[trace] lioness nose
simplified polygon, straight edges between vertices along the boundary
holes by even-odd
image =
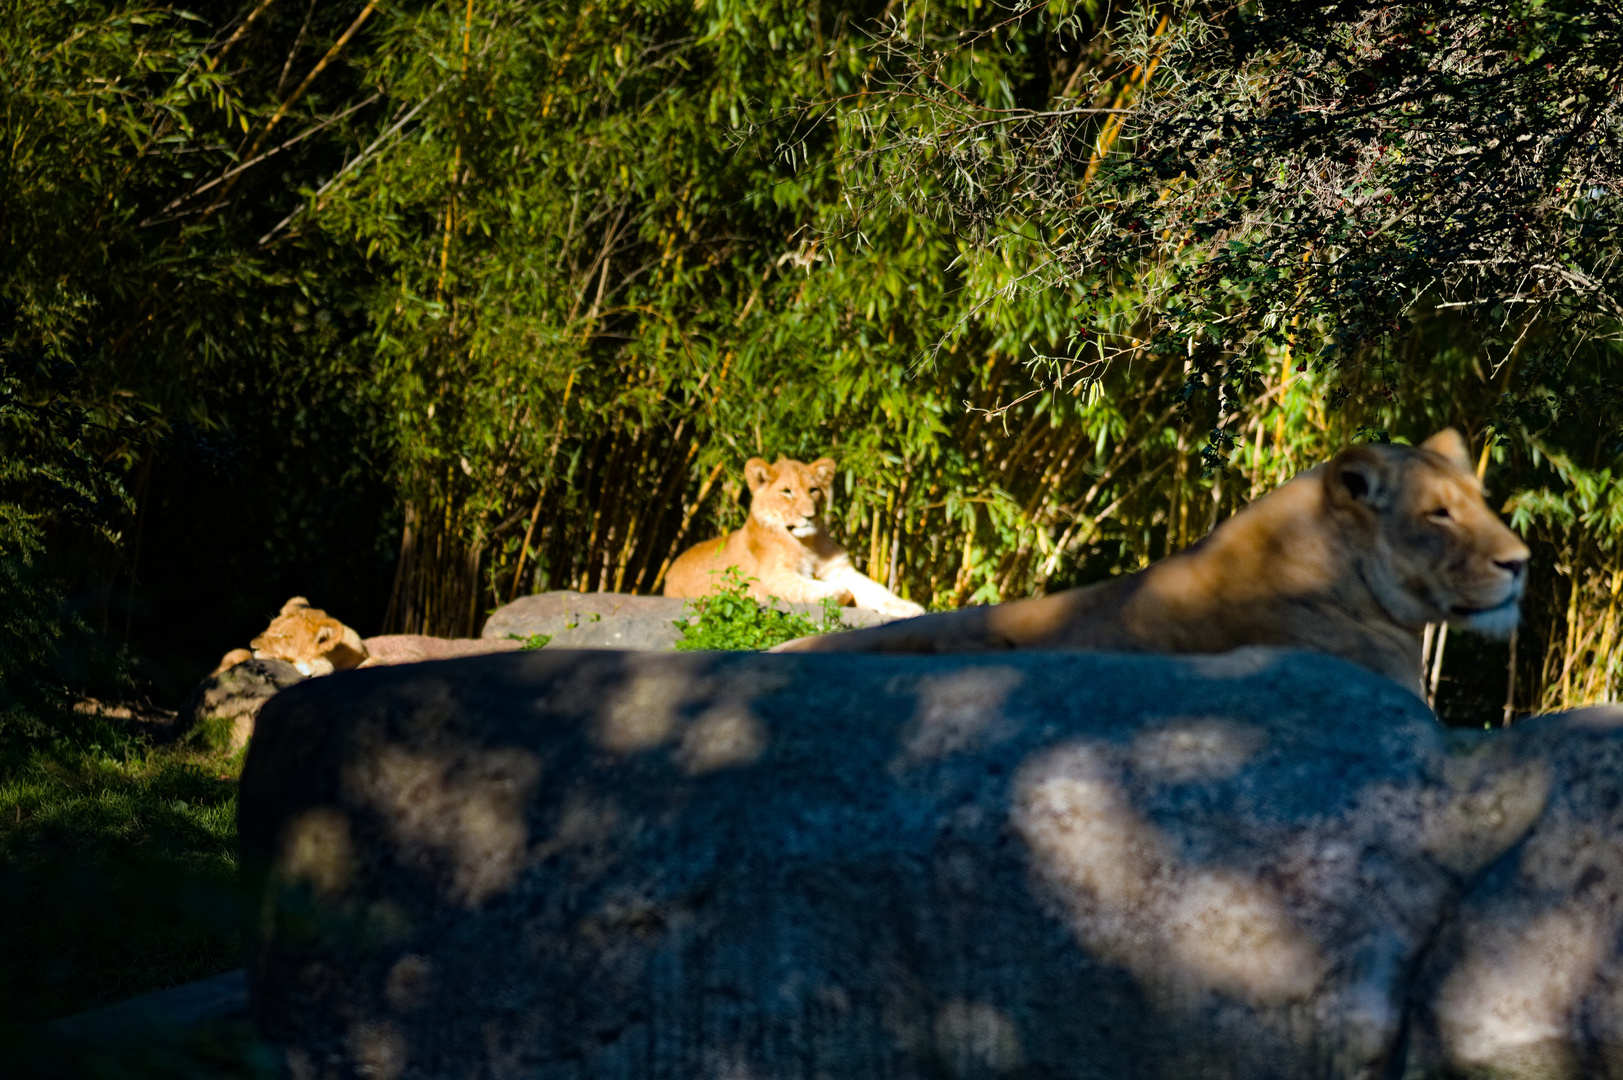
[[[1520,576],[1527,565],[1527,557],[1519,558],[1495,560],[1495,565],[1507,571],[1514,577]]]

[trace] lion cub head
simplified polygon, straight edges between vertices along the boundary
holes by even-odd
[[[327,674],[355,667],[367,658],[368,653],[357,632],[322,610],[313,608],[304,597],[294,597],[284,604],[279,614],[264,632],[250,642],[254,658],[283,660],[291,663],[306,676]]]
[[[823,457],[808,465],[798,461],[782,458],[770,465],[762,458],[751,458],[745,463],[744,476],[752,495],[750,516],[768,527],[784,529],[797,538],[808,538],[821,530],[821,518],[835,470],[834,459]]]
[[[1447,428],[1419,446],[1357,446],[1343,452],[1323,467],[1327,509],[1351,542],[1361,577],[1389,616],[1399,624],[1415,630],[1430,622],[1447,621],[1490,636],[1508,636],[1517,624],[1530,550],[1487,505],[1460,434]]]

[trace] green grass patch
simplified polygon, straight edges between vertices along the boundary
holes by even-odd
[[[682,638],[676,645],[677,651],[724,650],[763,650],[796,638],[844,630],[839,605],[828,599],[823,600],[823,618],[821,624],[804,615],[777,607],[773,604],[762,604],[748,595],[749,583],[757,579],[743,577],[737,566],[723,570],[724,585],[710,595],[689,601],[685,610],[687,619],[676,624],[682,630]]]
[[[0,1045],[18,1045],[53,1019],[227,970],[242,964],[242,899],[237,878],[236,829],[237,785],[243,754],[224,747],[225,725],[209,724],[179,744],[154,749],[134,739],[79,748],[63,742],[34,751],[0,770],[0,955]]]

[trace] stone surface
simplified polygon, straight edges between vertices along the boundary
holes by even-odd
[[[1623,708],[1609,707],[1528,720],[1478,752],[1477,771],[1499,775],[1501,787],[1548,794],[1546,808],[1525,836],[1473,882],[1457,915],[1444,926],[1428,956],[1415,993],[1414,1058],[1416,1074],[1495,1077],[1501,1080],[1571,1080],[1623,1076]],[[1506,811],[1497,805],[1482,808],[1489,817]]]
[[[395,665],[521,650],[522,644],[518,641],[496,637],[473,639],[451,639],[420,635],[401,634],[376,636],[363,640],[369,656],[363,665],[367,667]]]
[[[306,678],[288,661],[252,659],[206,677],[179,707],[175,726],[177,734],[182,734],[207,718],[223,718],[232,721],[231,746],[241,748],[253,733],[257,715],[266,701],[282,689],[302,681]]]
[[[1429,712],[1404,688],[1332,658],[1254,649],[1215,658],[1014,653],[945,657],[563,652],[548,650],[315,679],[281,695],[265,711],[242,778],[240,828],[244,866],[265,895],[249,968],[256,1019],[297,1077],[768,1078],[1371,1078],[1399,1075],[1412,973],[1466,884],[1527,834],[1547,790],[1512,754],[1456,755]]]
[[[245,1016],[248,1010],[248,990],[245,970],[237,969],[222,974],[146,994],[94,1010],[58,1019],[51,1024],[52,1033],[65,1039],[80,1040],[126,1039],[149,1032],[155,1027],[183,1031],[194,1030],[204,1025]]]
[[[612,593],[586,593],[555,591],[520,598],[496,610],[487,620],[480,636],[488,640],[544,634],[552,638],[547,647],[554,649],[584,648],[671,651],[681,636],[675,622],[683,619],[688,601],[682,599]],[[867,609],[841,608],[841,621],[849,627],[864,627],[891,621],[891,617]],[[781,604],[785,608],[822,621],[821,605]]]

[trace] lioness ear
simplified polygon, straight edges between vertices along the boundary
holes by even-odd
[[[1421,448],[1438,454],[1467,472],[1473,472],[1474,468],[1464,439],[1455,428],[1449,427],[1438,432],[1421,444]]]
[[[812,463],[809,467],[810,473],[818,484],[826,488],[832,483],[835,474],[836,466],[834,459],[827,457],[822,457]]]
[[[333,640],[338,634],[337,628],[330,624],[323,624],[318,629],[315,635],[315,645],[322,646]]]
[[[1324,479],[1327,495],[1332,505],[1349,506],[1357,503],[1376,509],[1386,506],[1389,488],[1386,463],[1379,451],[1367,447],[1353,447],[1341,453],[1327,464]]]
[[[744,468],[744,479],[752,494],[769,482],[771,467],[763,458],[751,458],[746,461]]]
[[[289,615],[299,610],[306,609],[310,607],[309,601],[303,596],[296,596],[289,599],[282,607],[279,614],[284,615]]]

